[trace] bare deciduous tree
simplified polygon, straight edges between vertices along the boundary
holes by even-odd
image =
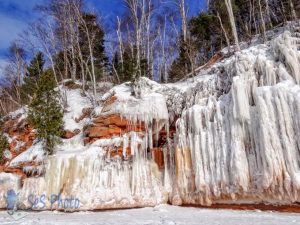
[[[240,47],[238,37],[236,26],[235,20],[233,12],[231,0],[225,0],[226,10],[227,8],[228,15],[230,22],[232,30],[232,33],[234,38],[236,50],[240,51]]]

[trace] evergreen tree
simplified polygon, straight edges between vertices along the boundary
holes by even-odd
[[[181,37],[179,44],[179,54],[178,56],[172,64],[169,73],[169,81],[170,81],[174,82],[179,80],[184,77],[187,73],[186,69],[187,70],[190,72],[191,72],[191,67],[188,59],[186,46],[182,38]]]
[[[9,146],[9,144],[7,138],[3,133],[2,131],[0,134],[0,163],[4,162],[3,161],[3,156],[4,152]]]
[[[112,60],[113,65],[116,71],[113,71],[114,73],[117,72],[120,80],[120,82],[134,81],[134,74],[138,73],[137,72],[136,69],[136,65],[135,50],[133,56],[132,54],[129,49],[130,48],[125,48],[125,50],[123,53],[123,62],[120,61],[120,58],[119,53],[116,52]],[[152,77],[150,77],[150,70],[149,65],[146,58],[142,58],[140,64],[141,62],[141,68],[142,76],[148,77],[148,78],[152,79]],[[114,74],[114,77],[116,77],[116,74]]]
[[[97,20],[97,15],[90,13],[84,13],[83,16],[86,25],[93,43],[93,51],[95,71],[96,76],[99,80],[106,71],[108,64],[108,58],[106,57],[104,43],[104,32]],[[81,48],[82,54],[85,61],[89,62],[88,64],[91,68],[90,57],[90,52],[85,29],[81,27],[79,27],[79,41]]]
[[[121,82],[133,81],[134,77],[132,76],[135,74],[135,70],[136,66],[135,65],[135,61],[131,56],[131,55],[128,50],[126,50],[123,55],[123,62],[121,62],[118,54],[116,53],[113,59],[113,63],[117,73],[118,73],[120,81]]]
[[[62,133],[63,117],[63,113],[62,108],[58,101],[58,91],[55,90],[55,82],[53,74],[48,70],[42,74],[39,80],[37,85],[37,89],[34,97],[29,107],[29,114],[28,118],[30,123],[37,131],[37,137],[44,142],[44,147],[47,153],[51,155],[53,151],[55,144],[59,143],[59,137]]]
[[[199,52],[196,39],[190,35],[190,31],[189,34],[185,42],[182,36],[181,40],[180,38],[179,47],[179,54],[178,56],[172,64],[169,73],[169,80],[172,81],[177,81],[184,77],[188,74],[195,75],[194,73],[196,68],[197,64],[199,64],[198,59]]]
[[[27,68],[27,71],[25,75],[23,80],[24,82],[21,88],[21,94],[22,102],[26,104],[28,104],[32,98],[34,93],[35,93],[37,86],[37,82],[43,71],[44,63],[45,63],[44,56],[42,52],[38,52],[35,57],[31,60],[30,64]]]
[[[1,127],[0,136],[0,165],[3,161],[3,156],[5,155],[3,155],[5,150],[8,149],[9,145],[7,138],[4,134],[3,129],[3,121],[1,117],[0,124],[0,129]]]

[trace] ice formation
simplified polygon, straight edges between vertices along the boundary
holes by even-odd
[[[234,202],[268,202],[289,203],[299,201],[300,155],[299,135],[300,129],[299,123],[300,95],[299,79],[300,65],[299,39],[292,36],[290,32],[286,31],[270,43],[272,47],[267,46],[253,47],[236,54],[232,59],[224,63],[224,69],[228,75],[232,77],[232,83],[230,91],[226,94],[219,97],[208,94],[206,104],[195,104],[183,111],[181,118],[177,122],[177,133],[176,158],[177,184],[185,203],[191,203],[208,205],[213,203]]]
[[[20,186],[21,180],[19,176],[9,173],[0,173],[0,183],[1,187],[0,192],[0,208],[6,208],[6,194],[9,189],[11,189],[18,190]]]
[[[81,209],[95,209],[152,206],[162,203],[208,205],[218,203],[270,203],[289,204],[300,200],[300,85],[300,37],[292,28],[282,32],[265,44],[257,44],[245,49],[205,70],[193,79],[173,84],[161,84],[142,78],[133,90],[141,96],[137,98],[132,95],[133,89],[129,84],[123,84],[112,89],[100,98],[104,102],[115,96],[114,102],[97,108],[94,112],[96,116],[119,115],[129,122],[125,132],[120,135],[97,140],[91,144],[83,146],[83,132],[58,146],[57,153],[45,162],[46,173],[43,177],[25,179],[23,187],[11,181],[5,183],[3,191],[13,184],[20,192],[20,197],[27,208],[26,197],[31,194],[48,196],[52,194],[73,195],[81,199]],[[82,97],[74,89],[69,95],[70,112],[64,116],[70,128],[80,128],[88,124],[88,118],[78,124],[73,121],[83,108],[91,105],[87,99],[80,101],[81,107],[76,109],[76,101]],[[151,152],[155,148],[163,153],[163,165],[158,166],[155,162],[155,157]],[[118,148],[122,148],[122,156],[111,156],[110,152]],[[25,153],[14,159],[12,163],[22,161]],[[138,131],[133,127],[142,124],[146,129]],[[7,175],[3,172],[0,176],[0,183]],[[33,153],[28,150],[27,155]]]

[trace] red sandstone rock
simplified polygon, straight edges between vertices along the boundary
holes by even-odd
[[[22,178],[20,179],[22,180],[24,179],[28,177],[27,176],[22,170],[23,169],[9,168],[2,168],[2,172],[0,167],[0,172],[11,173],[18,175]]]
[[[80,129],[75,129],[74,131],[66,130],[64,132],[62,136],[62,138],[69,139],[75,136],[80,133]]]
[[[115,125],[109,125],[108,130],[110,135],[118,135],[122,134],[122,129],[119,127]]]
[[[90,116],[93,110],[93,108],[83,108],[82,111],[82,113],[79,118],[77,118],[74,120],[78,123],[85,118],[91,117]]]
[[[116,103],[114,102],[118,99],[117,98],[116,96],[113,96],[111,97],[105,101],[102,109],[102,112],[106,112],[109,111],[110,108],[113,103]]]
[[[130,123],[124,118],[123,118],[118,114],[112,114],[110,115],[106,115],[95,118],[93,122],[100,125],[115,125],[121,127],[125,127]]]
[[[161,170],[162,169],[164,168],[164,161],[163,150],[160,148],[153,148],[152,151],[152,157],[153,159]]]
[[[117,114],[112,114],[110,115],[102,115],[94,119],[93,124],[89,126],[85,129],[85,134],[87,138],[85,139],[85,143],[90,143],[92,137],[93,138],[110,138],[113,136],[121,135],[128,131],[127,130],[127,124],[130,124],[129,123],[125,118],[121,118],[121,116]]]
[[[111,97],[105,101],[104,106],[104,107],[110,105],[112,105],[117,99],[117,97],[115,96],[113,96]]]
[[[88,127],[85,132],[86,135],[91,138],[97,137],[100,138],[108,137],[110,133],[109,134],[109,129],[108,127],[98,126],[90,126],[92,127]]]
[[[84,145],[86,145],[90,143],[92,143],[90,138],[89,137],[85,137],[83,141],[84,143]]]
[[[16,173],[21,173],[23,168],[23,166],[22,166],[18,168],[8,168],[9,162],[11,159],[12,160],[20,154],[25,151],[32,146],[33,142],[34,141],[36,136],[34,131],[29,125],[25,119],[20,120],[20,115],[13,119],[10,119],[5,122],[3,126],[4,130],[12,140],[8,148],[12,156],[10,160],[6,160],[2,162],[5,163],[0,170],[0,171]],[[14,169],[18,169],[15,172]]]
[[[203,69],[207,69],[209,68],[217,62],[223,59],[224,58],[224,54],[222,52],[218,52],[204,65]]]
[[[117,126],[114,125],[102,126],[93,125],[93,126],[87,128],[85,132],[86,136],[93,138],[97,137],[101,139],[102,138],[110,138],[115,135],[121,135],[122,133],[122,129]]]

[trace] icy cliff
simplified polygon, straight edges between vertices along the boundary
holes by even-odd
[[[271,40],[264,44],[255,44],[203,70],[195,77],[182,82],[171,84],[160,84],[142,77],[134,88],[128,83],[117,86],[98,98],[100,106],[92,110],[92,106],[88,98],[81,95],[79,90],[66,90],[70,109],[65,115],[65,129],[73,133],[56,149],[56,154],[46,159],[40,153],[39,143],[35,142],[22,153],[8,159],[0,174],[0,208],[5,206],[3,195],[9,188],[13,188],[19,192],[20,207],[27,208],[33,205],[28,196],[46,196],[45,209],[64,208],[58,204],[51,204],[52,196],[72,196],[80,199],[80,209],[96,209],[153,206],[161,203],[206,205],[228,203],[233,204],[246,203],[253,204],[257,203],[288,204],[299,202],[300,198],[300,42],[299,25],[295,23],[271,35]],[[21,169],[24,174],[14,173],[14,168]],[[37,201],[34,205],[37,210],[43,202]],[[139,98],[133,97],[132,92],[139,93]]]

